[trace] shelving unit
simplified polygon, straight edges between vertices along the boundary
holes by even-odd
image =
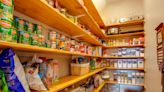
[[[76,83],[91,76],[99,72],[100,72],[106,68],[100,68],[102,69],[97,69],[87,74],[85,74],[81,76],[67,76],[59,79],[61,80],[59,82],[55,83],[49,87],[49,91],[47,92],[56,92],[63,89]]]
[[[84,4],[86,7],[88,11],[94,19],[96,21],[100,27],[105,27],[105,25],[102,19],[95,6],[92,0],[84,0]]]
[[[134,20],[136,21],[132,21],[121,23],[108,25],[107,27],[119,27],[128,26],[139,25],[143,25],[144,24],[144,20]]]
[[[100,42],[99,42],[98,38],[105,38],[103,39],[116,38],[134,36],[145,36],[144,32],[130,33],[124,34],[112,35],[106,36],[104,32],[102,31],[100,27],[105,27],[105,25],[92,1],[93,0],[82,0],[84,1],[84,5],[80,4],[81,3],[77,0],[58,0],[58,1],[63,7],[67,9],[69,13],[75,16],[80,16],[79,19],[80,23],[83,24],[89,28],[91,32],[91,34],[90,34],[84,30],[77,24],[74,23],[56,9],[51,6],[44,0],[14,0],[14,6],[15,10],[34,19],[62,32],[67,34],[73,38],[73,37],[77,37],[78,40],[81,41],[87,42],[92,45],[96,46],[100,46],[104,49],[123,48],[133,48],[140,47],[145,48],[144,44],[139,45],[121,46],[105,46]],[[80,53],[67,51],[56,49],[42,47],[23,44],[19,43],[11,42],[0,41],[0,48],[11,48],[18,51],[35,52],[39,53],[52,54],[60,54],[69,55],[82,56],[98,58],[107,59],[144,59],[144,57],[120,57],[102,56],[98,56]],[[142,68],[119,68],[105,67],[103,68],[97,69],[86,74],[79,76],[71,76],[73,75],[62,77],[58,82],[54,83],[48,87],[49,89],[50,90],[46,92],[57,92],[62,90],[81,81],[90,77],[106,69],[113,70],[131,70],[144,71],[144,69]],[[121,27],[137,25],[142,25],[144,24],[144,20],[137,20],[139,21],[134,21],[122,23],[114,24],[107,26],[108,27]],[[99,87],[94,89],[94,92],[98,92],[102,89],[104,85],[108,83],[113,84],[119,84],[135,86],[140,86],[144,87],[144,84],[126,84],[120,83],[113,81],[104,81]],[[31,35],[32,31],[30,34]]]
[[[113,38],[128,37],[131,36],[131,37],[136,36],[144,36],[145,35],[144,32],[136,32],[132,33],[128,33],[124,34],[110,35],[106,36],[106,39]]]
[[[105,39],[113,39],[111,38],[117,39],[126,38],[139,37],[143,37],[145,36],[144,31],[143,29],[142,33],[140,30],[140,32],[126,33],[122,34],[110,35],[106,36]],[[138,25],[142,27],[144,24],[144,20],[137,20],[139,21],[134,21],[126,22],[122,23],[114,24],[107,26],[108,28],[115,27],[124,27],[128,29],[129,26],[137,26],[135,25],[139,26]],[[139,73],[140,72],[145,73],[144,71],[144,67],[142,68],[118,68],[110,67],[106,67],[107,70],[116,70],[120,72],[126,71],[127,72],[133,70],[134,70]],[[136,48],[140,47],[141,48],[145,48],[144,44],[139,44],[141,45],[137,45],[121,46],[104,46],[104,49],[114,49],[125,48],[129,49],[127,48]],[[143,55],[143,57],[121,57],[107,56],[103,56],[103,58],[110,59],[125,59],[123,60],[128,59],[145,59]],[[127,85],[132,86],[137,86],[144,87],[144,84],[135,84],[121,83],[114,81],[106,81],[106,83],[111,84]],[[118,62],[120,63],[123,61]],[[112,53],[111,51],[110,53]],[[128,62],[130,62],[129,60]]]
[[[83,39],[82,40],[92,44],[94,45],[98,45],[101,46],[102,44],[95,38],[91,35],[86,32],[81,28],[77,25],[72,22],[58,11],[54,8],[49,5],[43,0],[16,0],[14,1],[15,5],[15,10],[33,18],[54,28],[58,29],[63,32],[70,35],[71,36],[79,36],[79,39]],[[26,4],[29,3],[31,4]]]
[[[81,16],[79,19],[81,22],[83,24],[87,26],[91,29],[91,31],[93,34],[98,36],[99,37],[104,37],[105,35],[102,30],[101,30],[99,26],[87,10],[85,6],[81,5],[78,1],[79,0],[59,0],[60,5],[61,5],[67,9],[70,13],[76,16],[82,15]]]
[[[144,45],[142,44],[140,45],[135,45],[123,46],[105,46],[104,48],[108,49],[115,48],[133,48],[140,47],[144,47]]]

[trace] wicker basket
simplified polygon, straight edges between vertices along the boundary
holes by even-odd
[[[89,72],[89,63],[83,64],[76,64],[72,63],[71,66],[71,74],[74,75],[81,75],[85,74]]]

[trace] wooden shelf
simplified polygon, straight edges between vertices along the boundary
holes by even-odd
[[[106,36],[105,38],[118,38],[125,37],[138,36],[144,36],[145,35],[144,32],[137,32],[133,33],[129,33],[123,34],[111,35]]]
[[[144,68],[116,68],[110,67],[106,67],[106,69],[113,70],[135,70],[144,71]]]
[[[24,14],[41,22],[46,24],[63,32],[70,35],[71,36],[79,36],[79,39],[81,39],[94,45],[101,45],[101,44],[97,39],[93,37],[81,28],[72,22],[58,11],[58,10],[52,7],[47,3],[46,4],[45,0],[16,0],[14,1],[15,5],[15,10]]]
[[[144,24],[144,20],[134,20],[136,21],[132,21],[121,23],[108,25],[107,27],[119,27],[128,26],[139,25],[143,25]]]
[[[116,48],[133,48],[140,47],[144,47],[144,45],[142,44],[140,45],[135,45],[123,46],[105,46],[103,47],[107,49]]]
[[[99,72],[100,72],[106,68],[100,68],[102,69],[97,69],[87,74],[80,76],[70,76],[62,77],[59,82],[54,83],[54,84],[49,87],[50,91],[48,92],[56,92],[61,90],[76,83],[91,76]]]
[[[94,4],[92,0],[84,0],[84,4],[88,11],[94,19],[98,24],[100,27],[105,27],[105,25],[101,17]]]
[[[120,83],[113,81],[104,81],[99,87],[94,89],[94,92],[100,92],[100,91],[103,87],[105,84],[115,84],[126,85],[135,86],[139,86],[144,87],[144,84],[130,84]]]
[[[112,84],[116,84],[125,85],[135,86],[139,86],[144,87],[144,84],[130,84],[120,83],[113,81],[107,81],[106,83]]]
[[[100,91],[106,83],[105,80],[101,85],[100,84],[98,88],[94,88],[94,92],[100,92]]]
[[[99,37],[104,37],[105,35],[102,30],[101,30],[99,26],[93,18],[89,13],[86,8],[87,7],[82,6],[78,1],[79,0],[59,0],[60,5],[66,8],[69,12],[71,14],[75,16],[82,15],[79,19],[81,23],[88,26],[91,30],[91,31],[93,34],[98,36]]]
[[[29,45],[18,43],[10,42],[0,41],[0,48],[13,48],[14,50],[23,51],[31,52],[46,53],[53,53],[60,54],[73,55],[86,56],[91,57],[102,58],[102,56],[97,56],[91,55],[80,53],[71,52],[62,50],[48,48],[35,46]]]
[[[114,59],[144,59],[144,57],[115,57],[107,56],[103,56],[103,58]]]

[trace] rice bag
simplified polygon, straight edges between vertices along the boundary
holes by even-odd
[[[43,91],[47,91],[48,90],[42,81],[39,75],[39,63],[37,62],[40,62],[41,63],[37,57],[35,56],[34,55],[32,62],[28,62],[30,63],[26,65],[28,66],[25,68],[27,80],[29,85],[32,90]]]
[[[0,85],[1,89],[0,87],[1,91],[2,92],[10,92],[7,85],[4,73],[0,68]]]
[[[19,71],[20,73],[20,70],[14,70],[19,68],[14,68],[18,66],[15,66],[15,60],[14,58],[15,54],[13,50],[11,49],[4,49],[1,54],[0,57],[0,69],[2,69],[2,70],[5,74],[5,76],[7,81],[8,87],[9,85],[9,90],[12,92],[25,92],[25,88],[23,87],[22,82],[17,78],[23,77],[19,75],[16,75],[15,71]]]

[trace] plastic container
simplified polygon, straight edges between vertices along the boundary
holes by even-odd
[[[71,74],[74,75],[81,75],[85,74],[89,72],[89,63],[81,64],[77,64],[71,63]]]

